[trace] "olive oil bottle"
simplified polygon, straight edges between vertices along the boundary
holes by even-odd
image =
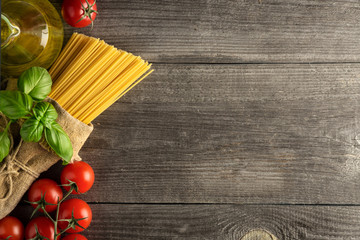
[[[25,70],[33,66],[40,66],[45,68],[49,68],[59,54],[62,47],[63,39],[63,28],[61,18],[51,3],[46,0],[1,0],[1,75],[5,77],[11,76],[16,77],[20,75]]]

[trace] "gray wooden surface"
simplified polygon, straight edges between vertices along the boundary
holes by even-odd
[[[96,180],[93,190],[80,197],[91,203],[94,215],[92,225],[83,233],[90,239],[257,239],[242,237],[252,229],[264,230],[279,239],[360,239],[360,102],[360,2],[352,0],[326,1],[253,0],[231,1],[146,1],[138,0],[128,1],[102,0],[98,2],[99,14],[93,29],[75,29],[65,25],[66,40],[75,31],[98,37],[117,47],[140,55],[154,64],[154,73],[94,121],[95,130],[81,152],[83,159],[91,164],[95,170]],[[31,209],[21,205],[13,213],[25,220]],[[60,163],[42,176],[57,179],[61,168]],[[60,1],[53,0],[54,5],[60,10]]]
[[[359,227],[360,217],[360,206],[323,206],[251,205],[185,204],[90,204],[95,215],[89,229],[83,233],[90,239],[120,239],[124,240],[141,239],[178,239],[187,240],[208,239],[221,240],[225,239],[232,240],[240,240],[248,231],[262,229],[273,234],[278,239],[329,239],[333,240],[344,239],[360,239],[360,231]],[[31,209],[19,206],[16,213],[28,216],[31,214]]]

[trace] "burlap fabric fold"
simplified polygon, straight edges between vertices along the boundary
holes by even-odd
[[[12,211],[33,182],[40,174],[48,169],[61,159],[49,148],[44,139],[39,143],[16,141],[20,127],[16,123],[11,125],[10,131],[11,133],[11,149],[9,154],[0,165],[0,220]],[[54,106],[58,113],[58,117],[57,121],[69,136],[72,143],[74,152],[72,161],[76,161],[80,160],[79,151],[93,130],[93,125],[87,125],[76,119],[67,112],[55,101],[49,98],[48,97],[45,101],[51,102]],[[2,131],[8,120],[4,115],[0,115],[0,128]]]

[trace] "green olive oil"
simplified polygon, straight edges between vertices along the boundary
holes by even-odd
[[[63,26],[59,15],[54,7],[46,0],[3,0],[1,4],[2,13],[1,14],[1,76],[18,76],[27,69],[33,66],[40,66],[45,68],[49,68],[59,54],[62,47],[63,39]]]

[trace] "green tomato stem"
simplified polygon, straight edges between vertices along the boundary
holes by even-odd
[[[72,185],[69,190],[65,195],[63,198],[60,202],[60,203],[64,201],[63,200],[69,196],[72,192],[74,189],[74,188]]]
[[[58,218],[60,205],[62,201],[64,198],[61,200],[58,199],[57,209],[56,212],[56,219],[54,225],[54,239],[58,239],[56,238],[61,234],[57,234],[57,228]]]
[[[71,228],[70,224],[69,223],[68,227],[59,233],[58,236],[64,234],[67,230]]]
[[[42,207],[42,209],[45,215],[55,224],[56,222],[55,221],[45,209],[45,207]]]
[[[57,229],[58,219],[60,204],[71,194],[74,189],[74,188],[72,185],[69,190],[61,200],[58,200],[57,208],[56,213],[56,219],[54,223],[54,229],[55,227],[54,235],[54,239],[57,239],[57,237],[64,233],[69,229],[72,227],[68,225],[68,227],[64,230],[59,233],[58,235],[57,233]]]

